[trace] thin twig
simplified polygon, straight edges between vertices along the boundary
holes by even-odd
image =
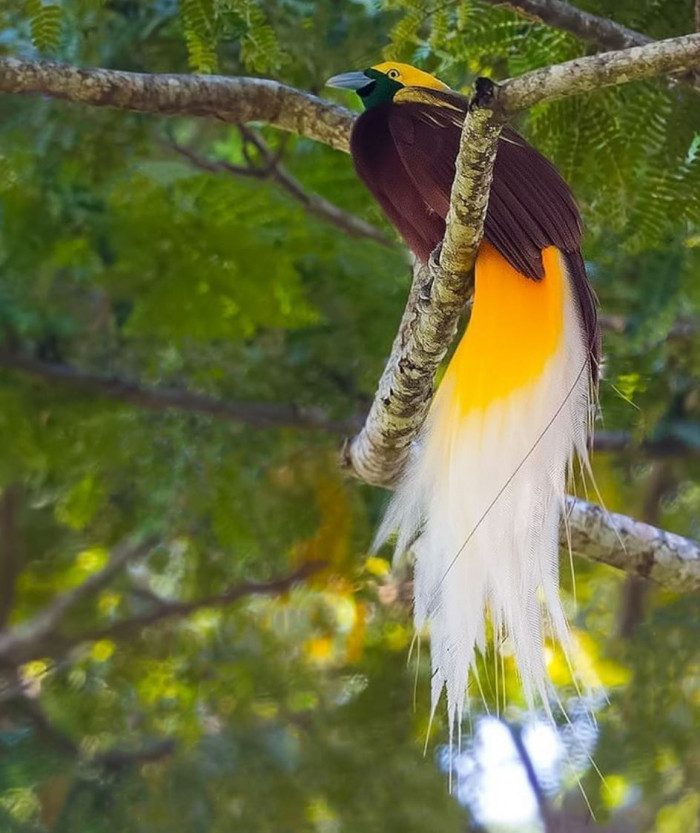
[[[150,537],[138,544],[127,540],[114,548],[107,563],[103,569],[91,575],[75,588],[58,595],[35,617],[11,630],[0,634],[0,658],[13,664],[26,661],[27,654],[35,655],[34,648],[54,633],[68,612],[108,584],[116,574],[122,570],[130,560],[143,556],[155,545],[157,539]]]
[[[194,167],[215,174],[227,174],[239,177],[261,180],[270,180],[276,183],[310,214],[339,229],[352,238],[373,240],[383,246],[392,249],[398,247],[381,230],[360,218],[344,210],[317,194],[305,191],[303,187],[280,163],[278,155],[273,153],[264,141],[257,145],[263,156],[264,166],[236,165],[224,160],[210,160],[201,156],[191,149],[171,140],[167,146],[182,156]]]
[[[78,646],[90,642],[106,639],[117,641],[139,634],[144,628],[167,621],[182,619],[199,610],[210,608],[225,608],[242,599],[257,596],[280,596],[296,585],[322,570],[326,565],[326,561],[307,561],[289,574],[262,582],[242,582],[221,593],[189,601],[171,601],[163,600],[150,611],[124,619],[102,627],[73,634],[53,633],[29,640],[12,653],[15,662],[21,650],[21,661],[26,662],[37,657],[61,657]]]
[[[316,409],[283,404],[252,402],[238,402],[220,399],[184,389],[149,386],[126,378],[89,373],[68,365],[41,361],[13,353],[0,352],[0,366],[89,393],[133,405],[140,408],[156,411],[177,410],[183,412],[203,414],[221,420],[237,422],[259,428],[285,427],[345,434],[357,425],[357,419],[335,422]]]
[[[484,0],[492,5],[507,8],[527,18],[570,33],[581,39],[607,50],[625,49],[650,43],[654,40],[648,36],[624,26],[609,18],[599,17],[560,0]]]

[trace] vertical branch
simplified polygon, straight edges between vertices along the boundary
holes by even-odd
[[[545,831],[545,833],[554,833],[554,828],[553,819],[547,799],[543,791],[530,756],[525,746],[522,736],[522,730],[516,726],[507,723],[505,724],[510,732],[512,741],[525,772],[529,784],[535,798]]]
[[[345,443],[340,464],[354,475],[373,485],[390,486],[394,484],[408,458],[411,445],[421,429],[431,401],[435,374],[455,335],[460,316],[466,308],[473,288],[473,268],[482,235],[498,139],[502,125],[495,106],[496,86],[487,79],[480,78],[463,127],[445,234],[438,256],[434,252],[428,265],[415,263],[413,284],[402,320],[369,414],[361,433]]]
[[[14,605],[17,574],[20,570],[21,554],[18,518],[21,495],[21,486],[15,482],[5,487],[0,497],[0,630],[5,629]]]
[[[461,134],[454,179],[452,186],[444,239],[439,256],[439,266],[448,273],[457,274],[471,273],[483,235],[497,146],[503,123],[502,119],[496,115],[495,101],[498,90],[495,84],[486,78],[477,78],[475,85],[475,92]]]

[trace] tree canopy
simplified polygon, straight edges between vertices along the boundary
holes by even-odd
[[[583,752],[561,729],[562,761],[554,775],[539,771],[513,669],[484,657],[483,690],[472,692],[473,740],[467,740],[452,796],[445,771],[446,726],[440,713],[430,725],[428,650],[412,643],[409,569],[368,551],[386,495],[343,476],[337,460],[342,439],[356,432],[370,405],[404,307],[412,276],[405,249],[355,175],[349,156],[311,139],[262,124],[94,107],[46,95],[3,95],[0,101],[0,464],[0,827],[10,833],[174,833],[179,830],[330,831],[536,830],[537,808],[509,826],[481,802],[486,768],[478,727],[486,709],[511,730],[513,758],[533,756],[543,819],[585,816],[577,779],[604,830],[695,831],[700,804],[700,605],[696,593],[674,593],[584,558],[562,556],[564,595],[575,636],[610,698],[597,706],[598,729]],[[681,535],[700,539],[700,82],[692,75],[635,82],[537,105],[517,118],[516,127],[555,162],[576,193],[586,224],[584,255],[602,309],[605,360],[592,501]],[[539,0],[505,6],[478,0],[180,0],[0,1],[0,56],[136,72],[262,76],[354,106],[350,96],[322,91],[326,77],[391,57],[416,63],[467,94],[479,75],[498,80],[621,45],[533,16]],[[641,43],[695,31],[697,11],[691,0],[581,0],[580,9],[637,33]],[[575,713],[577,694],[555,652],[550,670]]]

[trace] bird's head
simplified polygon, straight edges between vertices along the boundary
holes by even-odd
[[[408,64],[395,62],[383,62],[363,71],[353,71],[334,76],[326,82],[326,86],[355,90],[363,102],[365,109],[369,109],[381,103],[391,101],[398,92],[405,87],[421,87],[442,90],[448,90],[447,85],[431,75]]]

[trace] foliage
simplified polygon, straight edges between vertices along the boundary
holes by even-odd
[[[680,229],[687,229],[700,220],[700,163],[698,156],[697,94],[679,85],[658,81],[638,83],[537,106],[521,126],[534,143],[555,161],[573,187],[586,212],[586,223],[594,233],[604,229],[615,231],[629,252],[660,247]],[[429,0],[395,0],[394,5],[406,11],[393,30],[387,56],[423,62],[454,87],[468,86],[476,75],[507,77],[584,55],[589,47],[574,36],[512,14],[508,9],[466,0],[436,5]],[[662,38],[693,31],[691,4],[662,0],[653,3],[617,4],[592,3],[580,5],[588,11],[605,16],[614,11],[616,21]]]
[[[260,427],[182,409],[159,410],[99,395],[100,384],[78,388],[11,369],[3,360],[9,353],[104,379],[305,413],[313,408],[334,424],[366,409],[392,340],[409,279],[404,252],[349,237],[311,214],[269,178],[243,178],[199,169],[173,148],[181,144],[200,157],[246,167],[251,150],[234,127],[190,119],[171,120],[9,96],[0,101],[0,416],[0,608],[14,628],[45,612],[57,595],[96,575],[117,543],[153,534],[160,543],[67,613],[57,629],[3,673],[0,691],[0,826],[6,831],[169,832],[182,829],[299,831],[463,829],[468,823],[437,764],[447,732],[439,714],[429,729],[429,670],[425,645],[406,663],[412,636],[405,576],[366,551],[384,499],[372,490],[342,481],[335,468],[340,431]],[[646,517],[683,534],[700,535],[698,366],[700,125],[692,95],[656,81],[536,109],[519,127],[559,163],[583,204],[588,265],[606,314],[624,318],[624,331],[607,333],[603,391],[604,428],[629,431],[634,441],[683,442],[684,453],[659,461],[632,447],[594,459],[598,486],[608,508]],[[0,4],[1,52],[143,71],[261,73],[316,92],[333,73],[374,63],[383,52],[418,62],[459,88],[481,73],[502,77],[584,53],[586,47],[564,34],[479,2],[248,0],[70,0]],[[685,831],[698,802],[698,601],[651,593],[648,615],[632,636],[617,636],[623,580],[612,571],[577,559],[576,610],[567,566],[563,570],[568,609],[591,666],[610,686],[594,757],[608,777],[606,787],[584,760],[578,770],[599,818],[631,819],[638,830]],[[262,129],[263,138],[302,185],[392,234],[342,154]],[[660,38],[692,28],[690,3],[595,0],[585,7]],[[275,579],[317,560],[325,565],[302,585],[276,595],[197,607],[197,601],[252,581]],[[484,662],[483,696],[492,712],[502,706],[504,686],[513,722],[526,721],[511,668],[494,670],[491,654]],[[196,604],[190,613],[115,630],[116,623],[150,615],[163,602]],[[31,696],[17,697],[17,673]]]

